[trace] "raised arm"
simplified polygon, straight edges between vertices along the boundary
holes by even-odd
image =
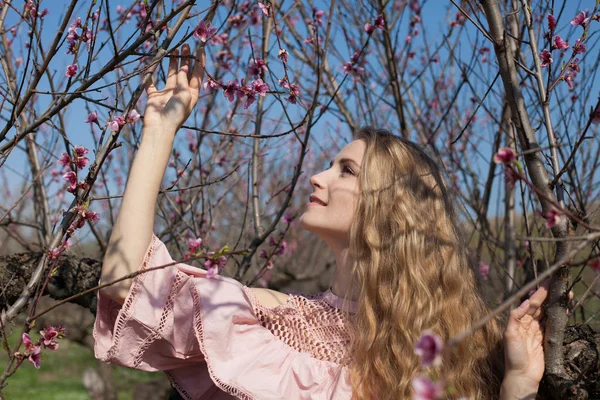
[[[144,124],[141,144],[134,159],[117,219],[113,228],[104,258],[100,282],[109,282],[137,270],[152,237],[156,202],[160,187],[173,146],[175,133],[191,113],[197,102],[200,87],[204,74],[205,56],[203,48],[199,49],[193,66],[190,60],[190,47],[185,43],[179,58],[178,51],[174,51],[170,60],[167,81],[164,89],[159,91],[150,80],[146,88],[148,99],[143,118]],[[131,284],[131,280],[127,280],[103,289],[104,294],[121,303],[123,302]]]

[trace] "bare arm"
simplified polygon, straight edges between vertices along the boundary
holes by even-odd
[[[164,90],[158,91],[151,82],[146,88],[148,100],[144,116],[144,126],[142,140],[131,169],[123,199],[109,242],[104,258],[100,282],[104,283],[117,279],[138,269],[152,237],[156,202],[161,182],[165,172],[171,152],[176,131],[183,124],[190,114],[197,101],[200,86],[204,73],[205,55],[202,49],[198,54],[198,59],[192,72],[189,59],[182,58],[180,69],[176,50],[170,62],[167,81]],[[103,293],[122,304],[131,284],[131,280],[126,280],[103,289]],[[190,50],[187,44],[182,48],[182,57],[189,56]]]

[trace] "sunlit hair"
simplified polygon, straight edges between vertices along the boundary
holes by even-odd
[[[366,142],[366,148],[359,175],[360,195],[354,220],[350,230],[350,256],[353,278],[360,294],[352,332],[350,375],[355,399],[410,399],[412,395],[411,379],[419,372],[419,359],[413,348],[423,330],[430,329],[445,341],[464,331],[488,312],[477,291],[473,275],[468,263],[464,238],[460,230],[454,205],[438,166],[419,146],[383,130],[366,127],[360,130],[357,138]],[[491,399],[498,397],[499,381],[496,370],[501,332],[495,320],[465,340],[435,370],[453,389],[452,398]]]

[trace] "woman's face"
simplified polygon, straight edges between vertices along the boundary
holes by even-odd
[[[340,151],[332,162],[330,168],[311,177],[310,182],[314,189],[311,198],[307,200],[304,213],[300,219],[300,223],[303,228],[316,234],[327,242],[331,240],[347,242],[349,232],[354,216],[354,210],[359,198],[359,189],[358,176],[366,146],[364,140],[355,140],[348,144]]]

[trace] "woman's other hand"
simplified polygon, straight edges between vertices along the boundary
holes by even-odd
[[[507,380],[511,380],[511,386],[515,385],[527,390],[536,391],[542,378],[545,369],[543,344],[544,336],[544,327],[541,321],[544,315],[542,305],[548,294],[549,279],[542,284],[542,285],[530,298],[526,300],[517,308],[511,311],[507,326],[504,332],[505,369],[505,384],[508,384]]]
[[[204,75],[204,70],[206,59],[203,47],[199,47],[195,62],[191,64],[190,49],[189,44],[184,44],[181,51],[181,57],[179,57],[179,51],[175,50],[171,53],[166,84],[162,90],[158,90],[150,78],[145,87],[148,98],[146,108],[144,112],[144,127],[146,131],[150,130],[173,135],[188,118],[197,102],[200,88]]]

